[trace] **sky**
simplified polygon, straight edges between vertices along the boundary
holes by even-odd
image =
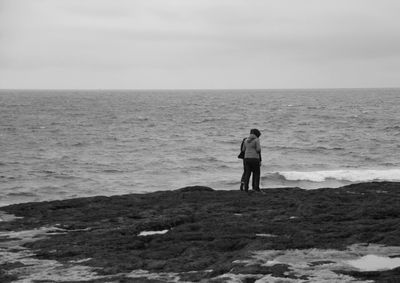
[[[0,89],[38,88],[85,89],[231,89],[393,87],[400,87],[400,1],[396,0],[0,0]]]

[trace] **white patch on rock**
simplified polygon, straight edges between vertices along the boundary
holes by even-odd
[[[6,212],[0,211],[0,222],[8,222],[12,221],[16,219],[20,219],[24,217],[18,217],[14,215],[5,213]]]
[[[138,236],[145,236],[154,235],[161,234],[165,234],[169,231],[167,228],[166,230],[156,231],[143,231],[138,234]]]
[[[383,270],[375,267],[390,269],[400,266],[400,258],[389,258],[400,254],[400,247],[394,246],[395,247],[371,244],[357,244],[348,247],[347,249],[342,251],[330,249],[326,250],[319,249],[293,250],[267,250],[254,252],[250,259],[242,260],[237,260],[232,263],[236,264],[269,266],[273,266],[277,264],[287,264],[290,271],[289,274],[298,277],[305,276],[310,278],[311,282],[319,282],[323,283],[334,282],[371,282],[369,281],[360,281],[350,276],[341,274],[336,271],[346,271],[368,271],[367,266],[374,266],[374,270]],[[304,280],[299,280],[284,278],[273,278],[269,275],[257,279],[256,283],[269,282],[304,282]],[[226,274],[219,277],[223,278]],[[232,282],[236,281],[232,278]]]
[[[13,269],[10,273],[18,276],[19,280],[12,282],[18,283],[33,282],[36,280],[48,280],[53,282],[66,281],[83,281],[99,279],[104,278],[104,276],[99,276],[94,272],[92,267],[77,265],[65,265],[58,262],[54,260],[40,260],[32,258],[27,258],[19,260],[20,262],[26,265],[26,266],[21,267]]]
[[[375,254],[369,254],[371,255],[367,255],[355,260],[350,260],[346,263],[360,270],[361,271],[375,271],[388,270],[396,268],[400,266],[400,258],[393,258],[381,256],[373,255]]]
[[[43,280],[53,282],[91,280],[106,278],[106,277],[97,275],[92,267],[79,265],[70,262],[69,264],[63,264],[54,260],[44,260],[35,258],[34,252],[24,247],[23,244],[39,240],[44,239],[56,231],[61,231],[63,230],[55,227],[43,227],[38,229],[19,231],[0,232],[0,237],[2,240],[0,243],[0,264],[20,263],[20,266],[7,271],[8,274],[15,275],[18,279],[12,282],[23,283]]]
[[[73,263],[81,263],[86,262],[92,260],[92,258],[87,258],[85,259],[75,260],[71,260],[68,262]]]
[[[269,234],[259,233],[261,234],[256,234],[257,237],[277,237],[277,235]]]
[[[178,273],[152,273],[148,271],[144,270],[135,270],[124,276],[128,278],[144,278],[154,280],[159,280],[167,282],[181,282],[180,277]]]
[[[371,282],[358,280],[350,276],[341,274],[337,271],[367,271],[392,269],[400,266],[400,258],[395,256],[400,255],[400,247],[393,247],[371,244],[359,244],[350,246],[346,250],[320,249],[292,250],[271,250],[257,251],[248,259],[234,261],[233,264],[249,265],[272,266],[279,264],[287,265],[289,270],[284,276],[299,277],[303,276],[309,278],[308,282],[318,282],[322,283],[337,282]],[[42,227],[42,228],[24,231],[14,231],[0,232],[0,264],[9,263],[18,263],[15,268],[8,270],[7,274],[18,276],[16,283],[30,282],[42,280],[54,282],[61,281],[85,281],[103,279],[112,281],[115,276],[99,276],[92,267],[80,265],[90,259],[73,260],[65,264],[54,260],[44,260],[36,259],[33,251],[23,247],[23,244],[48,237],[55,233],[66,231],[62,229],[53,227]],[[222,282],[242,282],[247,278],[254,278],[256,283],[278,282],[299,283],[307,281],[303,279],[292,279],[285,277],[278,278],[271,275],[255,274],[234,274],[230,272],[211,279],[228,280]],[[125,276],[129,278],[144,278],[168,282],[183,282],[180,278],[185,273],[154,273],[144,270],[135,270],[126,274],[118,274],[118,276]],[[144,236],[168,233],[169,229],[161,231],[142,231],[139,235]],[[264,234],[256,234],[261,237],[270,237],[276,235]]]
[[[29,242],[33,242],[38,240],[46,238],[46,234],[50,232],[50,233],[56,231],[60,231],[61,229],[54,227],[42,227],[40,228],[31,230],[17,231],[0,232],[0,238],[6,239],[10,239],[11,240],[7,241],[0,242],[0,247],[22,246],[24,244]]]

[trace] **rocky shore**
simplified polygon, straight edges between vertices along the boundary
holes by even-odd
[[[400,183],[378,182],[352,185],[336,189],[303,190],[298,188],[267,189],[262,192],[220,191],[205,187],[189,187],[173,191],[163,191],[145,194],[132,194],[119,196],[82,198],[58,201],[18,204],[0,208],[3,214],[0,223],[0,282],[200,282],[288,282],[400,282],[400,202]],[[381,261],[375,264],[378,268],[359,267],[357,261],[370,256],[378,257]],[[392,267],[378,267],[385,259]]]

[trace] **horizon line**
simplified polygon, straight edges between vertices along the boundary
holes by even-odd
[[[50,91],[211,91],[219,91],[229,90],[233,91],[250,90],[312,90],[325,90],[344,89],[342,90],[349,89],[400,89],[400,86],[396,87],[326,87],[304,88],[0,88],[0,91],[22,91],[27,90]]]

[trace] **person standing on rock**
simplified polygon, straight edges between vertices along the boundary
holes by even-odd
[[[252,189],[255,191],[260,191],[260,186],[259,188],[260,180],[261,153],[261,148],[259,138],[262,135],[258,129],[251,129],[249,137],[243,142],[242,151],[244,151],[244,173],[242,179],[241,190],[242,186],[247,193],[249,187],[249,181],[252,174]]]

